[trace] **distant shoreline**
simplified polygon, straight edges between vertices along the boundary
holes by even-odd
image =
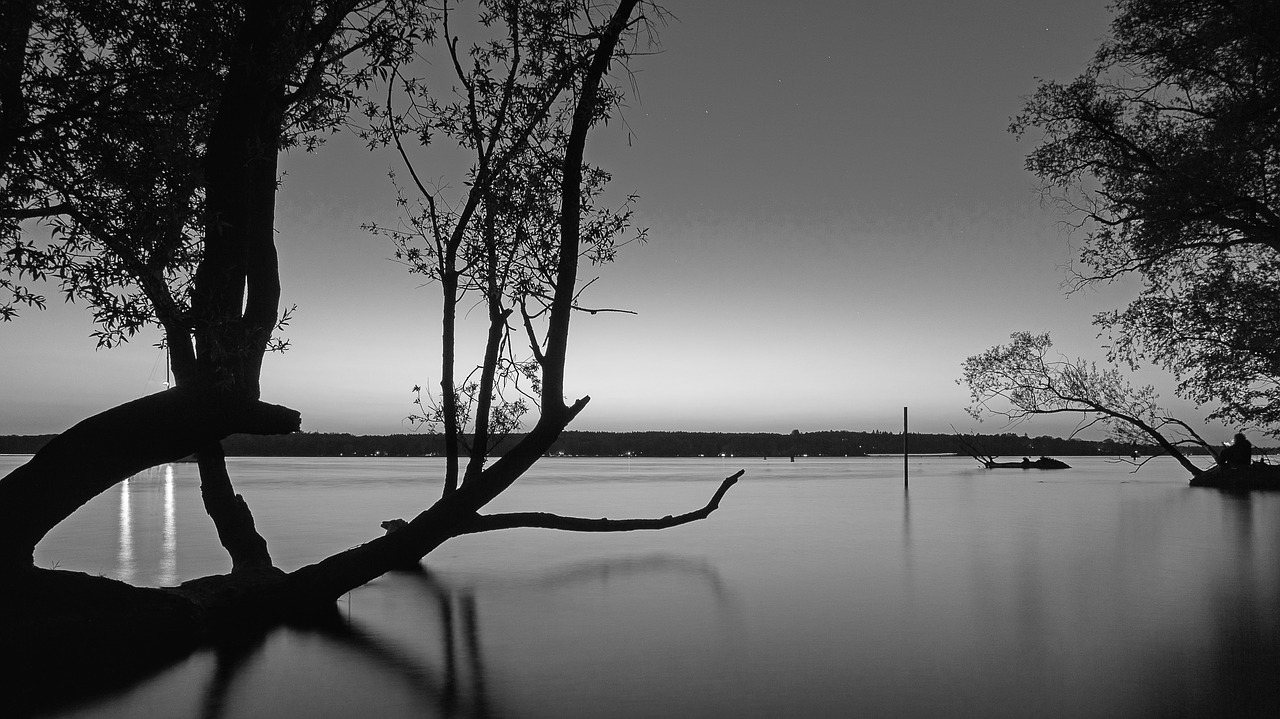
[[[606,457],[710,457],[723,456],[773,458],[890,455],[901,456],[903,447],[903,433],[832,430],[802,433],[797,430],[787,434],[765,433],[673,432],[654,431],[626,432],[565,431],[548,452],[548,456]],[[227,456],[338,457],[411,457],[444,455],[444,437],[434,434],[353,435],[345,433],[299,433],[288,435],[232,435],[222,442]],[[989,435],[964,435],[966,440],[993,456],[1121,456],[1161,454],[1156,447],[1148,445],[1002,433]],[[967,455],[953,434],[910,433],[908,445],[912,455]],[[33,454],[56,435],[0,435],[0,454]],[[512,434],[489,453],[498,456],[522,436]]]

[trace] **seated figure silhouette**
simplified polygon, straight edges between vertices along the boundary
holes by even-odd
[[[1252,446],[1243,433],[1237,433],[1232,444],[1224,449],[1219,456],[1219,463],[1227,467],[1246,468],[1251,465]]]

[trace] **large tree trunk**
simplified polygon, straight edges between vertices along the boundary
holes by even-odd
[[[220,542],[231,556],[233,572],[269,567],[273,565],[266,541],[257,531],[251,510],[241,495],[235,493],[227,470],[225,454],[219,440],[207,442],[196,454],[201,480],[201,493],[206,512],[214,523]]]
[[[0,480],[0,567],[31,566],[33,548],[47,532],[96,495],[139,471],[189,455],[209,442],[219,440],[232,433],[275,434],[297,431],[301,415],[285,407],[259,402],[234,401],[178,387],[137,399],[86,419],[50,441],[31,460]]]
[[[228,396],[255,401],[260,395],[260,365],[278,320],[280,289],[277,254],[274,242],[274,210],[282,126],[287,103],[285,81],[298,62],[296,36],[304,31],[298,3],[249,3],[231,58],[205,155],[206,204],[204,254],[194,280],[192,309],[195,352],[193,371],[183,374],[198,386]],[[219,539],[231,556],[234,571],[272,566],[266,540],[257,532],[249,505],[234,491],[219,441],[204,442],[197,453],[205,509],[215,524]]]

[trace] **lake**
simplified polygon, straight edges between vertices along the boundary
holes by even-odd
[[[1187,475],[1171,461],[1157,459],[1140,471],[1100,458],[1067,458],[1071,471],[983,470],[968,458],[913,457],[904,489],[901,458],[547,459],[490,507],[495,511],[548,511],[588,517],[664,516],[701,507],[727,474],[747,470],[710,519],[670,530],[602,535],[519,529],[453,539],[427,558],[428,572],[388,574],[340,600],[348,631],[278,629],[251,646],[200,651],[137,686],[55,716],[352,717],[1135,717],[1280,716],[1280,494],[1235,495],[1187,486]],[[380,534],[381,520],[412,515],[439,494],[440,459],[233,459],[229,468],[281,567],[293,569]],[[37,549],[36,562],[161,587],[230,568],[201,506],[195,465],[175,464],[152,469],[101,495],[48,536]],[[0,455],[0,476],[24,459]]]

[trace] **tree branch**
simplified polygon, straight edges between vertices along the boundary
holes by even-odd
[[[478,516],[462,528],[461,533],[466,534],[517,528],[540,528],[582,532],[616,532],[665,529],[705,519],[718,508],[721,500],[729,490],[746,471],[741,470],[723,481],[709,502],[701,509],[676,516],[668,515],[661,518],[615,519],[602,518],[594,519],[571,517],[541,512],[506,513]]]
[[[21,221],[31,219],[46,218],[68,214],[72,209],[72,204],[65,202],[51,205],[9,209],[0,209],[0,218],[17,220]]]

